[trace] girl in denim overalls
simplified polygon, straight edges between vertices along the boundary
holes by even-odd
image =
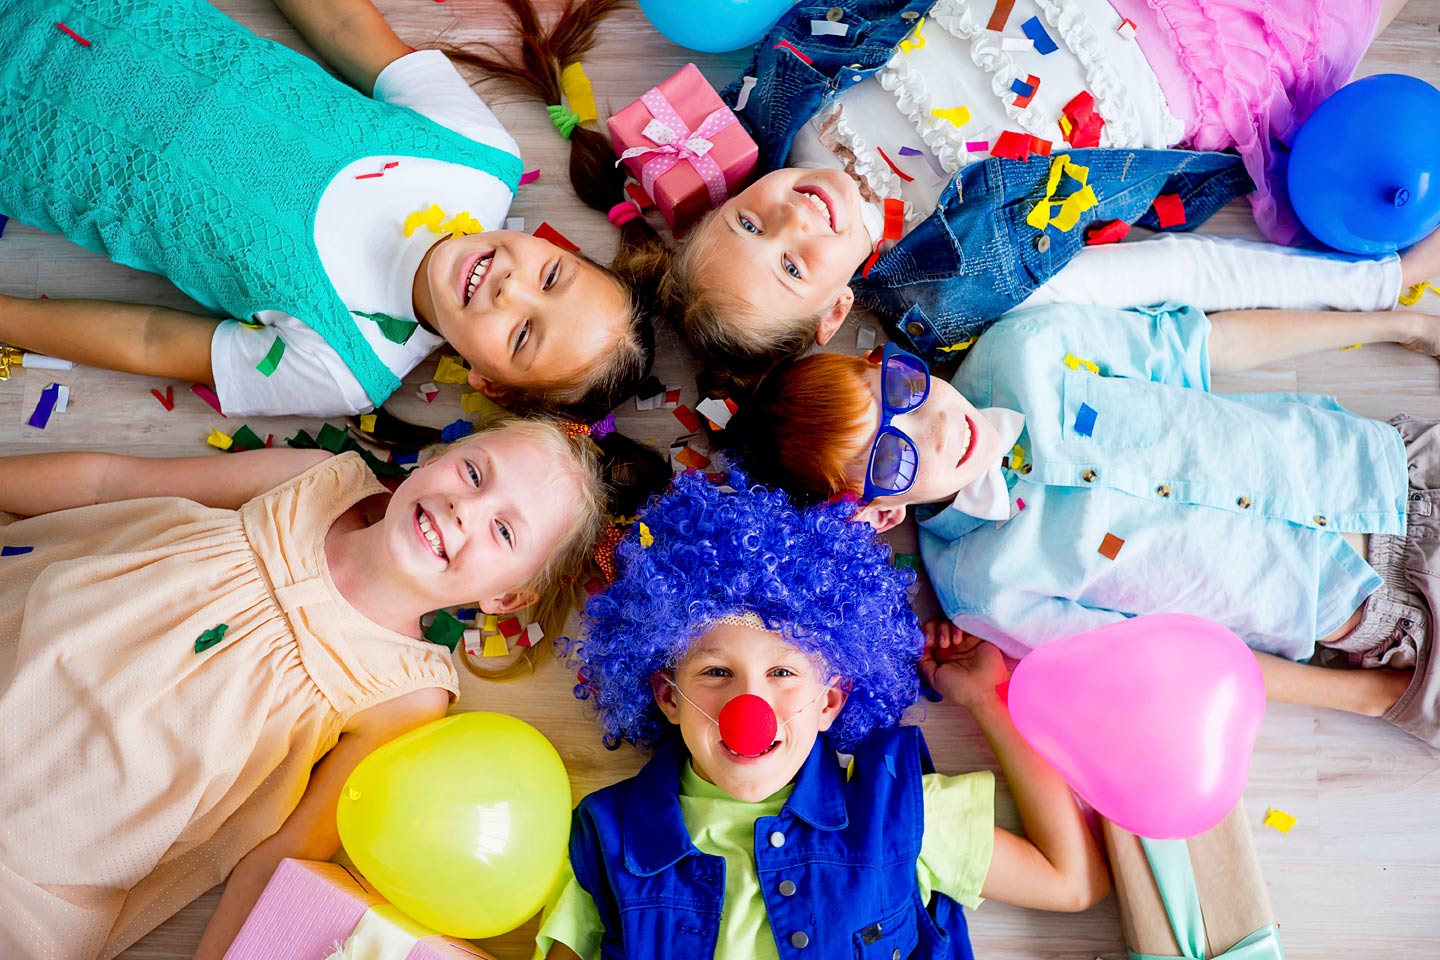
[[[572,651],[609,743],[653,745],[656,754],[637,776],[588,796],[578,807],[570,844],[570,873],[554,895],[537,937],[542,957],[858,958],[971,958],[963,906],[975,908],[983,897],[1044,909],[1084,910],[1109,889],[1104,860],[1065,784],[1018,736],[995,689],[1006,675],[998,649],[969,639],[945,650],[926,649],[905,594],[912,575],[896,569],[868,529],[845,523],[854,506],[830,503],[805,512],[732,472],[734,491],[692,473],[642,515],[640,528],[619,545],[620,580],[588,605],[582,638]],[[919,728],[895,725],[917,696],[916,660],[927,683],[970,711],[989,740],[1014,791],[1028,840],[994,827],[992,774],[935,775]]]

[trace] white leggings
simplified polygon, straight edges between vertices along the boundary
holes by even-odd
[[[1024,301],[1022,307],[1053,303],[1075,303],[1117,307],[1144,306],[1170,301],[1191,305],[1208,312],[1259,308],[1376,311],[1393,309],[1400,291],[1401,271],[1398,255],[1392,254],[1381,259],[1359,259],[1340,254],[1314,252],[1253,241],[1196,234],[1164,234],[1144,241],[1084,247],[1059,273]]]

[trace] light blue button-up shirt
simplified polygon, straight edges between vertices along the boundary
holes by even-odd
[[[1012,497],[1025,507],[1004,523],[981,520],[954,509],[921,508],[921,553],[944,611],[958,625],[1018,657],[1043,643],[1142,613],[1169,612],[1202,615],[1228,626],[1256,649],[1300,660],[1311,656],[1316,639],[1335,631],[1380,584],[1378,576],[1338,532],[1404,534],[1407,469],[1403,441],[1394,427],[1348,413],[1333,398],[1298,394],[1211,394],[1208,354],[1209,320],[1197,309],[1168,304],[1139,311],[1060,304],[1013,312],[981,336],[952,382],[976,407],[1007,407],[1025,414],[1024,468],[1005,470]],[[1108,534],[1122,543],[1112,559],[1100,552]]]

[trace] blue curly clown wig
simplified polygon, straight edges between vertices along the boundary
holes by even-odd
[[[916,667],[924,641],[905,593],[915,574],[891,566],[889,546],[877,540],[869,524],[847,522],[856,509],[854,503],[827,503],[799,511],[782,493],[755,486],[738,469],[729,475],[736,492],[726,492],[698,472],[676,478],[671,492],[654,502],[640,516],[654,542],[642,548],[638,524],[633,525],[616,550],[620,576],[609,589],[592,597],[585,608],[580,639],[567,648],[583,679],[576,693],[592,699],[609,745],[624,740],[643,745],[656,743],[672,727],[652,699],[651,675],[678,664],[689,647],[718,617],[751,612],[807,654],[824,661],[845,685],[849,697],[831,732],[841,747],[859,742],[873,729],[895,724],[919,694]]]

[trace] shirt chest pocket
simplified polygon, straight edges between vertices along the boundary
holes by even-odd
[[[915,927],[915,909],[907,906],[875,922],[868,924],[855,932],[852,937],[855,960],[903,960],[913,954],[918,942],[918,933]]]
[[[1062,388],[1061,423],[1062,436],[1068,442],[1092,443],[1107,449],[1147,449],[1157,444],[1169,429],[1188,429],[1190,425],[1177,422],[1174,393],[1176,389],[1152,382],[1101,376],[1084,369],[1076,370],[1065,369]]]

